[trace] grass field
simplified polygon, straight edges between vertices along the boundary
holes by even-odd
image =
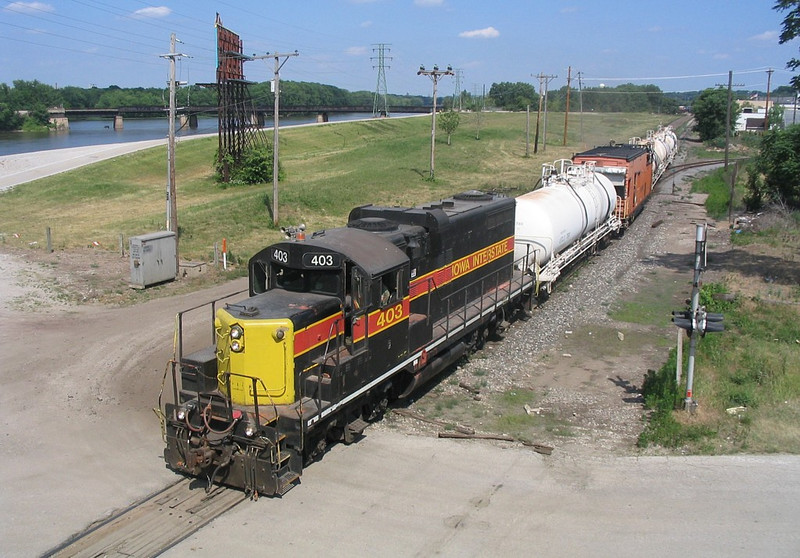
[[[281,165],[286,178],[279,184],[279,225],[306,224],[310,231],[344,225],[350,208],[363,204],[417,205],[469,189],[498,190],[520,193],[532,189],[539,178],[542,163],[569,156],[585,147],[640,136],[669,117],[644,114],[585,114],[581,124],[579,116],[572,113],[567,146],[563,147],[563,114],[549,114],[547,146],[539,145],[539,153],[526,158],[526,115],[522,113],[463,114],[449,147],[442,132],[437,132],[435,181],[428,180],[430,152],[430,117],[392,118],[281,130]],[[0,241],[17,248],[45,247],[45,229],[50,226],[55,250],[89,246],[94,242],[115,251],[120,233],[126,238],[163,229],[165,217],[166,148],[161,146],[18,186],[0,196],[3,212]],[[213,159],[217,144],[216,137],[180,142],[176,151],[176,176],[181,257],[190,260],[210,260],[214,244],[226,238],[233,257],[242,260],[281,237],[270,216],[272,184],[222,187],[213,180]],[[535,114],[531,116],[531,155]]]

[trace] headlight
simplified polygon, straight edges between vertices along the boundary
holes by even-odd
[[[230,345],[232,351],[237,353],[242,351],[243,350],[243,346],[241,342],[237,340],[233,340]]]
[[[248,422],[245,426],[244,432],[247,437],[254,437],[257,431],[256,426],[253,422]]]
[[[230,331],[230,338],[235,340],[236,339],[240,339],[243,337],[244,333],[243,328],[239,325],[237,324],[232,327]]]

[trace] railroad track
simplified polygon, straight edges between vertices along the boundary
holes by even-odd
[[[183,479],[117,513],[108,519],[94,525],[85,531],[76,535],[58,547],[46,553],[44,557],[63,558],[79,558],[154,557],[175,545],[230,509],[247,499],[244,492],[215,486],[209,493],[193,479]]]
[[[671,165],[660,179],[661,184],[665,183],[667,179],[671,178],[678,173],[689,169],[707,166],[720,165],[724,164],[724,159],[719,159],[717,160],[705,160],[677,165]],[[738,162],[750,160],[748,158],[729,158],[729,164],[733,164]]]

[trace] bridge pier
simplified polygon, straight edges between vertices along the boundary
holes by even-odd
[[[63,107],[54,107],[49,109],[48,108],[49,116],[49,124],[53,126],[56,131],[69,131],[69,122],[67,118]]]
[[[198,128],[198,119],[196,114],[181,114],[179,117],[179,127],[182,129],[187,127],[194,130]]]
[[[49,123],[54,127],[56,131],[69,131],[69,122],[66,116],[50,116]]]
[[[118,114],[114,116],[114,122],[113,126],[114,130],[122,130],[124,127],[124,122],[122,114]]]
[[[327,112],[322,112],[317,114],[316,121],[318,123],[327,123],[329,120],[329,116]]]

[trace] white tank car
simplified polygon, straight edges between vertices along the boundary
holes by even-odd
[[[661,127],[655,131],[649,131],[646,139],[638,138],[630,138],[629,143],[635,145],[645,145],[649,146],[653,153],[654,164],[653,167],[654,183],[661,176],[676,155],[677,149],[677,137],[671,127]]]
[[[543,187],[516,198],[515,257],[519,267],[530,268],[535,265],[544,266],[551,258],[606,222],[612,215],[616,206],[616,195],[614,187],[610,180],[601,174],[594,172],[594,164],[574,165],[567,159],[545,166],[543,173]]]

